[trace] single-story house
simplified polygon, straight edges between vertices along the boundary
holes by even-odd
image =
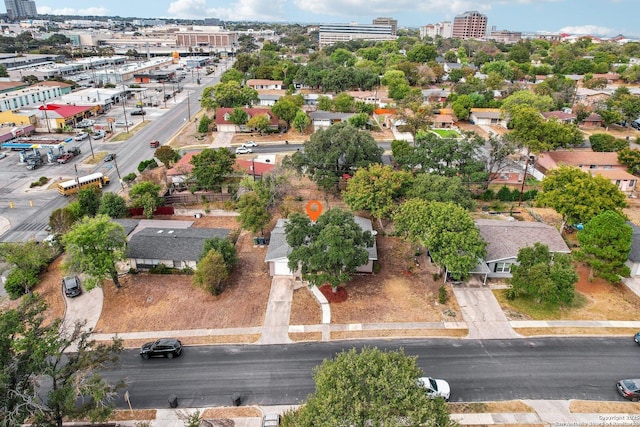
[[[580,123],[585,127],[598,128],[603,126],[603,124],[602,117],[598,114],[596,113],[592,113]]]
[[[242,131],[249,131],[245,125],[236,125],[229,120],[230,116],[234,109],[232,108],[217,108],[215,115],[215,121],[218,132],[227,132],[234,133]],[[277,130],[279,125],[279,119],[269,108],[242,108],[248,115],[249,119],[257,115],[266,115],[270,122],[270,129]]]
[[[319,110],[308,113],[314,128],[314,132],[320,129],[325,129],[335,124],[343,122],[348,121],[348,119],[355,115],[354,113],[343,113]]]
[[[572,113],[567,113],[563,111],[551,111],[549,112],[542,112],[541,114],[545,119],[556,118],[559,122],[568,123],[575,123],[577,119],[576,115]]]
[[[485,219],[477,219],[476,225],[482,237],[487,244],[485,258],[472,273],[482,275],[486,278],[511,278],[511,266],[517,263],[518,252],[522,248],[532,246],[536,243],[547,245],[551,253],[564,253],[568,254],[571,252],[557,229],[544,223],[536,222],[510,221]]]
[[[289,276],[294,276],[295,273],[290,270],[288,266],[288,256],[291,252],[291,248],[286,241],[285,227],[288,220],[284,219],[279,219],[271,233],[267,253],[265,257],[265,261],[268,265],[270,276],[280,275]],[[367,249],[369,256],[368,262],[357,269],[358,272],[373,273],[373,262],[378,259],[375,237],[373,246]],[[363,231],[373,231],[371,220],[356,216],[353,218]]]
[[[259,93],[258,96],[258,101],[259,99],[258,105],[261,106],[271,107],[272,106],[282,97],[282,94],[268,93]]]
[[[630,268],[631,272],[631,277],[635,277],[640,276],[640,227],[630,222],[626,223],[631,226],[633,230],[632,235],[632,241],[631,250],[628,258],[625,264]]]
[[[508,120],[502,116],[501,110],[496,108],[471,108],[469,119],[472,124],[479,125],[500,125],[507,129]]]
[[[434,102],[441,103],[446,103],[448,97],[451,93],[449,89],[442,89],[437,88],[433,89],[425,89],[421,91],[424,103]]]
[[[432,123],[434,128],[452,128],[455,123],[454,116],[447,114],[436,114],[431,117]]]
[[[591,89],[583,87],[579,87],[576,89],[575,100],[576,103],[582,103],[588,106],[596,107],[607,100],[611,96],[611,92],[608,90],[595,89]]]
[[[148,227],[131,234],[128,242],[126,255],[129,260],[131,268],[142,270],[149,269],[161,264],[173,268],[190,268],[195,269],[203,250],[205,241],[214,237],[225,238],[230,234],[230,230],[226,229],[200,228],[171,228],[170,223],[160,228]]]
[[[607,179],[618,187],[619,190],[623,192],[628,193],[635,191],[637,186],[637,177],[629,173],[625,170],[617,169],[611,169],[607,170],[599,169],[588,171],[593,175],[597,175]]]
[[[246,86],[250,87],[258,91],[263,90],[283,90],[283,81],[279,80],[259,79],[250,79],[246,81]]]

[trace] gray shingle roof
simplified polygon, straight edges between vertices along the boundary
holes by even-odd
[[[309,117],[313,120],[321,120],[334,119],[345,120],[355,115],[354,113],[343,113],[319,110],[309,113]]]
[[[479,219],[475,221],[482,237],[487,243],[487,254],[485,258],[487,262],[517,257],[519,250],[524,247],[532,246],[537,242],[547,245],[551,252],[555,252],[570,253],[570,250],[562,238],[559,232],[554,227],[538,222],[506,221],[501,220]]]
[[[132,235],[128,243],[127,254],[128,258],[142,258],[149,259],[170,260],[193,261],[198,260],[202,252],[205,240],[215,237],[226,238],[231,231],[227,229],[207,228],[190,228],[182,229],[178,228],[174,229],[170,228],[145,228]]]

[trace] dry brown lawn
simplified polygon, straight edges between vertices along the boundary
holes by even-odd
[[[448,406],[451,413],[461,414],[484,413],[531,413],[535,412],[532,408],[521,401],[517,400],[512,401],[490,402],[449,403]]]
[[[628,414],[640,414],[640,405],[632,402],[606,402],[594,401],[572,400],[569,407],[571,413],[595,413]]]

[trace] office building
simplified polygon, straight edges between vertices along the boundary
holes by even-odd
[[[426,37],[430,37],[435,39],[438,36],[444,38],[452,38],[452,23],[449,21],[444,21],[433,24],[428,24],[424,26],[420,27],[420,38],[423,39]]]
[[[468,11],[460,15],[457,15],[454,19],[452,33],[452,38],[467,39],[483,39],[486,37],[487,23],[487,16],[475,11]]]
[[[522,33],[518,32],[503,30],[498,30],[492,29],[488,38],[490,40],[494,40],[501,43],[510,44],[517,43],[522,37]]]
[[[392,34],[395,35],[397,34],[397,28],[398,20],[387,17],[379,17],[374,19],[373,18],[372,24],[375,25],[390,25]]]
[[[353,23],[349,24],[324,24],[319,27],[319,47],[329,46],[339,42],[346,42],[359,39],[373,41],[379,41],[394,40],[398,37],[393,34],[391,25],[368,25]]]
[[[5,0],[5,6],[7,11],[7,15],[10,20],[17,20],[27,18],[35,18],[38,16],[35,1],[31,0]]]

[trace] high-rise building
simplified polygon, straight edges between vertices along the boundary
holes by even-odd
[[[7,15],[10,20],[16,20],[26,18],[36,18],[38,17],[35,1],[31,0],[5,0],[5,6],[7,11]]]
[[[449,21],[444,21],[433,24],[428,24],[424,26],[420,27],[420,38],[423,39],[426,37],[436,38],[438,36],[445,38],[452,38],[452,23]]]
[[[372,24],[375,25],[390,25],[391,27],[392,34],[395,35],[397,34],[397,27],[398,21],[395,19],[387,17],[379,17],[374,19],[373,18]]]
[[[487,21],[487,16],[475,11],[468,11],[460,15],[457,15],[454,19],[452,33],[452,38],[469,39],[483,39],[486,37]]]

